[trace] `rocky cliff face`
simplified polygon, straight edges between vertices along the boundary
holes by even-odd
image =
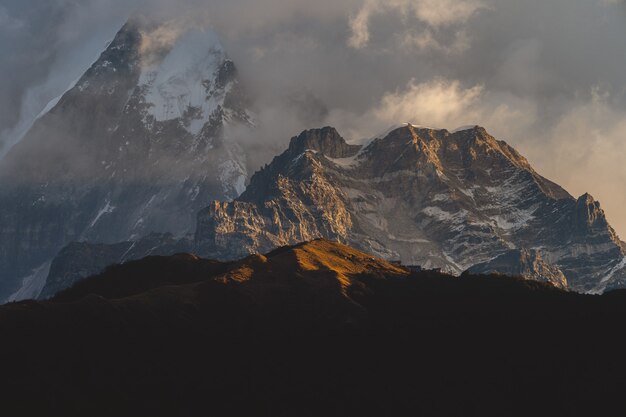
[[[330,162],[323,154],[330,158],[348,155],[355,156],[359,149],[348,145],[333,128],[305,132],[292,140],[288,150],[252,177],[250,185],[241,197],[232,203],[215,202],[199,214],[196,235],[196,248],[199,253],[218,259],[235,259],[247,254],[266,251],[278,247],[315,239],[321,237],[346,242],[354,226],[352,215],[348,210],[346,197],[333,176],[327,175],[327,167]]]
[[[151,233],[172,233],[179,238],[194,232],[196,213],[214,199],[232,200],[243,191],[248,178],[244,153],[232,139],[231,126],[250,125],[245,99],[238,82],[236,69],[213,33],[191,28],[177,28],[179,35],[171,42],[158,34],[173,28],[134,19],[126,24],[89,70],[50,110],[36,121],[33,127],[0,163],[0,299],[21,297],[17,289],[41,288],[52,259],[63,246],[73,241],[108,243],[139,239]]]
[[[626,287],[626,248],[609,225],[599,203],[587,194],[576,200],[562,188],[539,175],[516,150],[477,127],[453,132],[405,125],[363,146],[349,145],[334,128],[309,130],[292,139],[288,149],[248,180],[245,151],[236,144],[232,127],[252,124],[234,66],[214,34],[195,28],[176,28],[174,41],[160,35],[173,32],[167,25],[135,20],[128,22],[85,75],[42,116],[19,144],[0,162],[0,300],[48,296],[109,265],[154,253],[167,254],[181,247],[215,259],[227,260],[319,238],[336,240],[388,259],[457,274],[515,250],[530,250],[564,273],[571,289],[588,293]],[[186,237],[195,233],[193,243]]]
[[[520,249],[507,252],[487,262],[476,265],[470,268],[466,272],[473,275],[490,274],[499,274],[514,277],[522,277],[528,280],[550,283],[558,288],[564,289],[568,289],[568,283],[564,274],[559,268],[549,264],[544,261],[539,251],[535,250]]]
[[[486,262],[513,249],[534,249],[549,264],[561,269],[574,290],[586,292],[601,292],[625,276],[624,261],[625,247],[607,222],[600,205],[587,195],[576,200],[560,187],[539,175],[520,154],[504,142],[496,140],[480,127],[455,132],[422,128],[406,125],[358,150],[348,145],[333,128],[309,131],[292,140],[289,149],[253,177],[245,193],[233,202],[216,202],[199,214],[195,246],[201,254],[222,259],[236,258],[246,253],[263,252],[277,246],[323,237],[341,241],[386,258],[458,274],[474,265]]]
[[[121,242],[116,244],[99,244],[84,242],[75,242],[68,245],[55,257],[50,266],[48,275],[43,283],[43,288],[30,294],[23,294],[23,298],[31,298],[48,299],[63,290],[73,286],[77,282],[100,273],[110,266],[144,258],[150,256],[166,256],[174,254],[191,252],[193,248],[193,240],[185,238],[176,239],[170,234],[151,234],[136,241]]]

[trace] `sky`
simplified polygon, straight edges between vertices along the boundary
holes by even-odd
[[[406,122],[449,129],[479,123],[499,139],[505,140],[525,155],[538,172],[565,187],[574,197],[589,192],[599,200],[623,240],[626,234],[626,6],[621,0],[284,0],[2,0],[0,14],[0,149],[6,150],[50,101],[61,93],[87,69],[132,13],[150,14],[185,24],[200,21],[218,32],[225,47],[238,66],[243,83],[254,100],[260,127],[254,145],[268,149],[267,155],[280,151],[291,136],[306,128],[333,125],[350,141],[357,142],[376,135],[394,124]]]

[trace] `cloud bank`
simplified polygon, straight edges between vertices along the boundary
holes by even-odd
[[[0,47],[9,56],[0,63],[0,139],[6,147],[52,99],[63,92],[90,64],[132,12],[194,21],[214,27],[240,70],[241,76],[255,102],[260,125],[257,137],[248,139],[268,156],[282,148],[290,136],[303,129],[328,124],[336,125],[350,140],[359,141],[402,121],[451,129],[461,125],[480,124],[524,153],[541,173],[565,186],[573,195],[589,191],[602,202],[622,237],[626,237],[626,188],[625,142],[626,112],[626,6],[622,0],[428,0],[321,0],[314,2],[299,0],[28,0],[6,0],[0,8]]]
[[[468,0],[464,1],[454,0],[366,0],[356,15],[350,18],[351,35],[348,41],[349,46],[357,49],[361,49],[367,46],[371,38],[370,29],[371,21],[375,16],[396,11],[405,23],[410,14],[419,22],[424,24],[432,29],[465,23],[473,15],[486,6],[478,0]],[[412,38],[421,46],[435,42],[431,29],[427,29],[420,35],[406,35]]]

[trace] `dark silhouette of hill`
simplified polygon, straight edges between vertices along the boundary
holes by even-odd
[[[626,291],[590,297],[566,292],[542,283],[498,276],[464,276],[457,278],[433,272],[415,273],[340,244],[320,240],[225,264],[200,259],[192,255],[148,258],[107,269],[103,274],[86,280],[49,301],[13,303],[0,308],[1,415],[106,416],[456,416],[620,415],[626,376],[626,342],[622,331],[626,310]]]

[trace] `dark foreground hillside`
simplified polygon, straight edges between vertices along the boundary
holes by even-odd
[[[228,264],[202,260],[190,255],[147,259],[112,268],[49,301],[12,304],[0,308],[0,414],[10,416],[262,416],[281,417],[388,416],[573,416],[623,415],[626,405],[626,340],[624,336],[626,293],[613,293],[600,297],[567,293],[543,284],[500,277],[450,277],[433,273],[410,274],[403,269],[344,246],[323,240]]]

